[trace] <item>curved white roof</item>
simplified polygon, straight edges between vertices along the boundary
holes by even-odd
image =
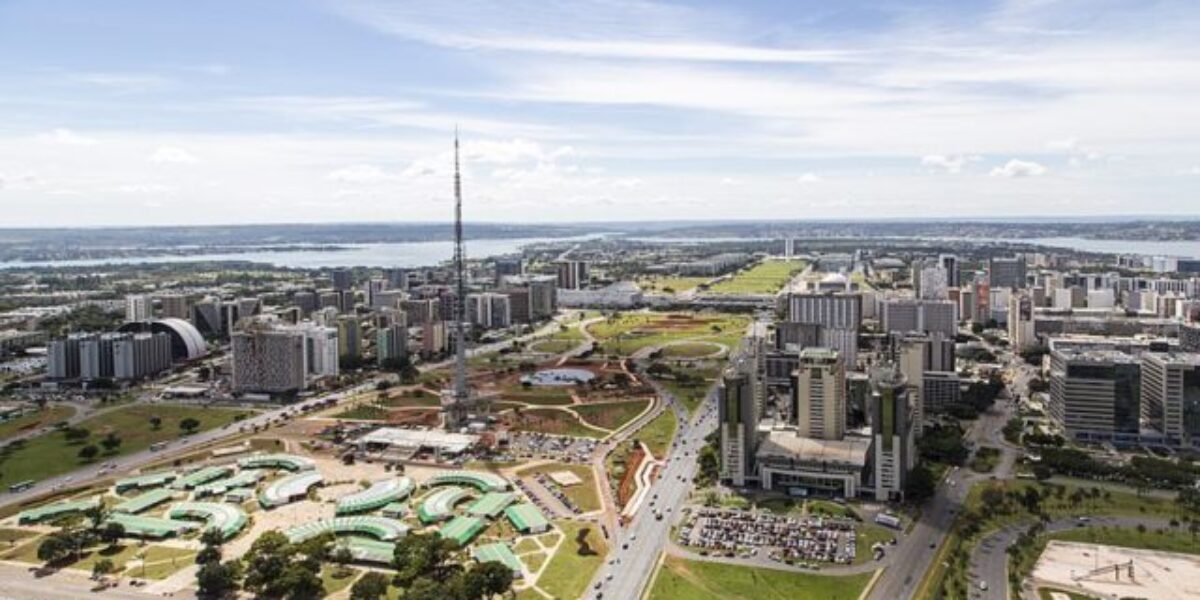
[[[322,482],[324,477],[318,471],[305,471],[297,474],[288,476],[271,483],[260,495],[259,500],[261,505],[265,508],[269,508],[289,503],[294,499],[306,495],[309,488]]]
[[[169,328],[175,332],[183,341],[186,346],[189,360],[202,357],[207,354],[207,346],[203,337],[193,324],[185,320],[177,318],[166,318],[155,321]]]

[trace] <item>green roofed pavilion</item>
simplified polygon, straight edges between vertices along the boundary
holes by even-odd
[[[472,516],[494,518],[498,516],[510,505],[516,501],[516,495],[512,493],[500,492],[493,492],[484,495],[467,509],[467,513]]]
[[[175,489],[183,489],[190,490],[196,487],[216,480],[228,476],[233,473],[233,467],[223,465],[206,467],[179,478],[172,483],[171,487]]]
[[[426,485],[430,487],[445,485],[464,485],[473,487],[482,492],[506,491],[509,487],[509,482],[501,476],[488,472],[463,470],[465,471],[444,471],[436,474],[426,481]]]
[[[507,544],[503,543],[494,543],[480,546],[475,548],[472,553],[475,560],[480,563],[495,562],[502,563],[510,569],[515,577],[523,577],[523,566],[520,560],[511,550]]]
[[[121,513],[117,513],[110,516],[106,522],[119,524],[123,526],[127,535],[135,537],[140,537],[156,539],[161,539],[178,535],[186,531],[195,529],[195,525],[189,522],[158,518],[137,516]]]
[[[461,547],[465,546],[486,527],[486,522],[482,519],[476,517],[464,516],[457,516],[438,531],[439,536],[451,540]]]
[[[220,496],[234,489],[252,487],[256,486],[266,475],[263,471],[252,470],[240,471],[236,476],[203,485],[197,486],[193,491],[193,498],[203,498],[209,496]]]
[[[112,512],[117,513],[138,514],[173,498],[175,491],[169,489],[161,488],[146,492],[119,504],[112,508]]]
[[[337,500],[336,511],[337,515],[350,514],[371,511],[408,497],[415,488],[415,482],[409,477],[402,477],[378,480],[365,489],[343,496]]]
[[[144,489],[164,486],[170,483],[176,479],[178,475],[175,471],[167,471],[147,474],[118,480],[115,485],[115,491],[119,493],[132,489]]]
[[[284,533],[292,543],[299,543],[327,532],[337,535],[367,535],[385,541],[392,541],[404,537],[409,530],[408,526],[399,521],[382,517],[366,515],[360,516],[337,517],[330,519],[321,519],[288,529]]]
[[[101,503],[100,496],[83,500],[59,502],[21,512],[18,516],[18,524],[24,524],[35,523],[59,517],[63,515],[80,512],[99,507]]]
[[[468,498],[469,493],[466,489],[457,487],[451,487],[438,490],[425,497],[418,509],[418,516],[422,523],[428,524],[448,519],[452,516],[452,510],[455,505]]]
[[[515,528],[522,533],[541,533],[549,530],[549,523],[536,506],[530,503],[524,503],[512,506],[505,510],[505,514],[512,523]]]
[[[258,454],[243,458],[238,461],[238,466],[243,469],[279,468],[295,472],[311,470],[315,468],[315,461],[302,456],[287,454]]]
[[[396,543],[392,542],[350,537],[339,540],[338,544],[347,547],[355,561],[368,562],[390,565],[393,560]]]
[[[248,524],[248,518],[245,512],[239,507],[231,504],[210,502],[184,502],[175,505],[168,511],[167,516],[171,519],[185,520],[190,519],[201,519],[205,521],[205,529],[217,529],[225,540],[232,538]]]

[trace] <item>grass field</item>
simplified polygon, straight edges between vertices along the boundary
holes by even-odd
[[[546,339],[535,342],[531,345],[530,349],[538,352],[542,352],[554,354],[562,353],[572,349],[579,345],[578,341],[555,339]]]
[[[1071,600],[1096,600],[1094,597],[1056,588],[1039,588],[1038,593],[1040,600],[1054,600],[1054,591],[1065,595]]]
[[[608,550],[598,525],[573,521],[554,521],[566,537],[540,577],[538,587],[555,597],[565,599],[583,598],[588,585],[596,572],[603,564]]]
[[[627,313],[612,316],[588,326],[588,330],[596,339],[605,354],[629,355],[643,348],[659,346],[672,342],[680,342],[688,340],[710,341],[730,346],[742,337],[749,322],[748,316],[740,315],[697,313]]]
[[[977,450],[969,465],[972,470],[979,473],[986,473],[990,472],[997,466],[1000,456],[1000,452],[998,448],[984,446],[980,446]]]
[[[678,293],[688,291],[710,280],[710,277],[669,276],[661,277],[651,276],[637,279],[636,283],[645,291],[669,293]]]
[[[596,488],[594,475],[592,469],[589,465],[581,465],[556,463],[519,470],[518,475],[523,476],[541,473],[547,474],[559,471],[567,471],[571,472],[581,479],[582,483],[578,485],[562,488],[565,494],[584,512],[591,512],[601,508],[600,498]]]
[[[530,431],[599,439],[605,436],[603,432],[584,426],[575,414],[561,410],[546,408],[521,408],[516,418],[515,430],[522,431]]]
[[[796,260],[790,261],[768,260],[749,268],[739,271],[730,278],[721,281],[709,288],[709,293],[726,294],[772,294],[778,291],[796,274],[802,271],[806,265],[804,261]]]
[[[1156,530],[1148,530],[1143,533],[1134,528],[1087,527],[1053,533],[1045,536],[1051,539],[1153,550],[1193,554],[1200,554],[1200,545],[1184,527],[1175,530],[1169,529],[1161,533]]]
[[[63,405],[55,405],[42,410],[0,423],[0,440],[16,435],[25,431],[53,424],[67,419],[75,413],[74,407]]]
[[[507,401],[546,406],[563,406],[572,404],[573,400],[569,388],[549,386],[543,387],[533,387],[526,389],[518,386],[502,392],[502,398]]]
[[[871,578],[871,573],[851,576],[826,576],[778,570],[737,566],[667,557],[659,571],[648,600],[791,600],[805,598],[828,600],[856,600]]]
[[[334,414],[334,418],[343,419],[384,421],[388,419],[389,412],[386,408],[370,403],[364,402]]]
[[[652,454],[657,458],[661,459],[665,457],[678,424],[674,411],[667,409],[651,421],[634,435],[636,439],[646,444]]]
[[[129,454],[146,449],[153,443],[178,439],[182,434],[179,424],[185,418],[195,418],[200,424],[196,431],[203,431],[233,423],[239,415],[248,415],[252,411],[168,405],[129,405],[82,421],[78,426],[92,432],[84,442],[68,442],[62,432],[55,432],[28,440],[19,447],[0,455],[0,487],[29,479],[40,480],[74,470],[84,463],[77,457],[80,449],[89,444],[96,444],[111,431],[121,438],[122,442],[112,455],[100,454],[96,460],[106,460],[111,457]],[[156,430],[150,426],[149,419],[156,416],[162,419],[161,427]]]
[[[344,589],[352,584],[359,575],[360,571],[352,568],[348,568],[344,571],[333,565],[328,565],[321,569],[320,575],[326,595],[332,595]],[[338,577],[338,575],[346,575],[342,577]]]
[[[583,419],[590,424],[607,429],[616,430],[622,427],[644,411],[649,406],[650,400],[629,400],[631,401],[594,403],[573,406],[572,409]]]
[[[669,358],[694,358],[707,357],[720,352],[722,348],[708,343],[698,342],[683,342],[666,346],[662,350],[662,356]]]
[[[656,380],[669,390],[678,400],[684,404],[690,414],[695,412],[705,398],[713,382],[720,372],[720,365],[712,362],[699,362],[684,366],[673,367],[673,371],[677,373],[684,373],[704,379],[702,383],[684,385],[679,383],[674,379],[663,378]]]

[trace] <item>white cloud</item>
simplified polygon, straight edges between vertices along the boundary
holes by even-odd
[[[735,185],[739,183],[737,179],[730,177],[724,177],[720,179],[720,185]]]
[[[1026,161],[1015,158],[1010,160],[1002,166],[998,166],[992,169],[991,176],[998,177],[1014,178],[1035,177],[1040,176],[1046,173],[1048,169],[1044,166],[1038,163],[1030,161]]]
[[[396,180],[396,176],[386,172],[378,166],[367,164],[359,164],[338,169],[329,173],[325,178],[340,183],[363,185],[370,185],[384,183]]]
[[[974,162],[980,160],[980,156],[970,155],[949,155],[934,154],[923,156],[921,160],[922,166],[935,170],[941,170],[948,173],[955,174],[959,174],[969,162]]]
[[[125,194],[150,195],[162,194],[171,192],[174,188],[166,185],[155,183],[129,183],[116,186],[115,191]]]
[[[65,128],[57,128],[37,136],[38,141],[55,144],[81,146],[93,145],[97,143],[97,140],[80,135],[69,129]]]
[[[797,182],[803,184],[815,183],[821,181],[821,177],[816,174],[811,172],[808,172],[801,175],[797,178]]]
[[[198,162],[197,158],[185,149],[177,147],[165,146],[157,147],[149,157],[149,161],[154,163],[171,164],[193,164]]]

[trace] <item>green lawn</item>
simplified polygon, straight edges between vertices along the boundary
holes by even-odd
[[[605,354],[629,355],[643,348],[663,345],[670,342],[689,340],[706,340],[728,345],[735,344],[743,336],[749,320],[747,316],[712,313],[626,313],[609,317],[588,326],[588,331],[595,337]]]
[[[538,581],[538,587],[555,597],[565,599],[582,598],[587,590],[587,586],[598,569],[603,565],[607,551],[607,546],[597,524],[572,521],[555,521],[556,526],[564,532],[566,538],[552,558]]]
[[[987,473],[992,471],[998,464],[1000,457],[1000,452],[998,448],[983,446],[978,448],[969,465],[972,470],[979,473]]]
[[[796,274],[802,271],[806,265],[804,261],[798,260],[787,261],[777,260],[767,260],[747,269],[741,270],[728,279],[723,280],[709,288],[709,292],[720,294],[772,294],[779,291]]]
[[[11,544],[37,535],[36,533],[19,529],[11,529],[5,528],[0,530],[0,543]]]
[[[530,349],[538,352],[542,352],[556,354],[562,353],[572,349],[579,345],[578,341],[567,340],[563,339],[547,339],[535,342],[530,347]]]
[[[630,401],[595,403],[576,405],[571,408],[581,417],[590,424],[607,429],[616,430],[622,427],[643,412],[650,404],[650,400],[630,400]]]
[[[667,557],[648,596],[649,600],[780,600],[812,599],[831,600],[857,600],[871,577],[872,573],[850,576],[826,576],[770,569],[737,566]]]
[[[1200,554],[1200,545],[1184,527],[1173,530],[1169,528],[1162,533],[1152,529],[1142,533],[1135,528],[1086,527],[1049,534],[1049,539],[1126,547],[1179,553]]]
[[[567,411],[548,408],[521,408],[514,417],[516,421],[513,429],[519,431],[531,431],[579,437],[600,438],[605,437],[606,433],[584,426],[575,414]]]
[[[94,460],[107,460],[112,457],[138,452],[147,448],[153,443],[178,439],[183,435],[178,425],[184,418],[194,418],[200,422],[199,432],[233,423],[238,415],[250,415],[253,411],[243,410],[193,407],[176,405],[129,405],[82,421],[78,426],[91,432],[90,438],[82,442],[68,442],[62,432],[55,432],[28,440],[19,447],[0,455],[0,487],[28,479],[39,480],[69,472],[85,464],[78,456],[80,449],[89,444],[97,444],[110,432],[114,433],[123,441],[114,454],[109,455],[102,453]],[[156,430],[151,427],[149,419],[155,416],[162,419],[161,427]]]
[[[321,569],[320,576],[327,596],[334,594],[342,590],[351,585],[361,572],[352,568],[346,568],[343,578],[338,576],[343,574],[341,569],[334,565],[328,565]]]
[[[676,379],[665,378],[655,379],[676,397],[687,409],[689,414],[694,413],[706,397],[713,383],[720,372],[720,365],[712,362],[703,362],[685,366],[676,366],[671,369],[676,373],[686,373],[704,379],[694,385],[690,384],[686,385],[679,383]]]
[[[582,484],[563,488],[564,493],[584,512],[589,512],[597,510],[601,507],[600,500],[596,487],[594,474],[590,465],[584,465],[553,463],[520,470],[516,473],[521,476],[562,471],[570,471],[582,480]],[[528,540],[522,540],[523,544]]]
[[[700,285],[705,283],[711,279],[710,277],[668,276],[659,277],[655,276],[642,277],[635,281],[644,291],[670,293],[678,293],[687,291],[695,288]]]
[[[662,350],[662,356],[669,358],[694,358],[707,357],[721,351],[721,348],[708,343],[696,342],[683,342],[666,346]]]
[[[566,386],[548,386],[525,388],[516,386],[502,392],[502,398],[507,401],[546,406],[565,406],[573,403],[570,388]]]
[[[667,409],[656,417],[634,435],[636,439],[646,444],[652,454],[659,459],[665,458],[666,454],[676,430],[678,423],[674,411]]]
[[[363,420],[386,421],[390,414],[388,410],[380,405],[364,402],[339,412],[332,416],[338,419]]]
[[[75,413],[74,407],[63,405],[55,405],[42,410],[19,417],[8,421],[0,422],[0,440],[13,436],[26,431],[53,424],[67,419]]]
[[[1053,592],[1056,592],[1064,594],[1071,600],[1096,600],[1094,597],[1056,588],[1039,588],[1038,591],[1039,598],[1042,600],[1054,600]]]

